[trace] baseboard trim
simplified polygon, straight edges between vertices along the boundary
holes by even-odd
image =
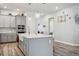
[[[0,42],[0,44],[4,44],[11,43],[16,43],[16,41],[12,41],[10,42]]]
[[[79,46],[79,44],[76,44],[63,41],[57,40],[53,40],[57,42],[58,42],[69,45],[74,46]]]

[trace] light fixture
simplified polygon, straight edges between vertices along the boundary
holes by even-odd
[[[8,6],[4,6],[5,10],[7,7]]]
[[[20,9],[17,9],[17,11],[20,11]]]
[[[28,17],[28,20],[31,21],[31,17]]]
[[[58,10],[58,6],[56,6],[56,10]]]
[[[41,17],[40,16],[40,13],[36,13],[35,16],[37,18]]]

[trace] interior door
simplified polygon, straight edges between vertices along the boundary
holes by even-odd
[[[49,22],[49,34],[53,34],[53,19],[50,19]]]

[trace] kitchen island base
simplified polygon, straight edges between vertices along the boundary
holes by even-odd
[[[52,37],[48,35],[49,36],[40,36],[39,38],[39,35],[32,37],[31,36],[29,37],[25,35],[20,34],[19,36],[20,38],[19,47],[26,56],[53,56],[53,38]]]

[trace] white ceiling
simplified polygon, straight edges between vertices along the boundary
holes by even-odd
[[[70,7],[71,6],[78,5],[76,2],[75,4],[69,3],[62,3],[64,4],[60,3],[30,3],[32,4],[28,3],[2,3],[4,4],[0,4],[0,9],[3,10],[15,10],[16,12],[16,9],[20,9],[20,11],[29,12],[27,11],[32,12],[37,12],[44,13],[48,13],[56,11],[56,5],[58,7],[58,11],[59,10],[63,8]],[[7,8],[5,9],[2,7],[7,6]]]

